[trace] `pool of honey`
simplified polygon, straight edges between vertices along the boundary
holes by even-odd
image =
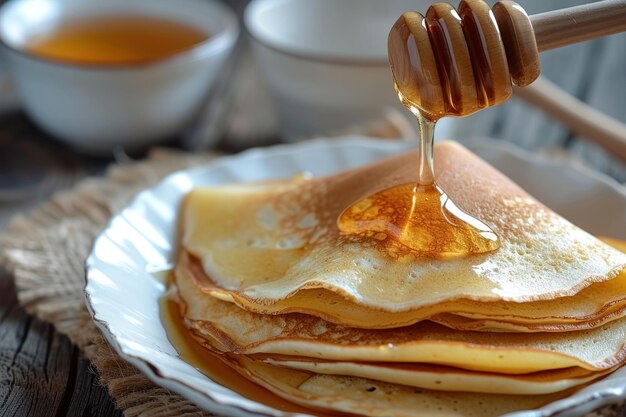
[[[295,412],[324,417],[328,416],[328,414],[306,408],[290,402],[274,394],[268,390],[248,380],[221,361],[218,356],[203,347],[193,339],[185,327],[180,312],[178,304],[166,295],[159,300],[160,306],[161,320],[169,340],[178,353],[179,358],[192,366],[215,382],[238,393],[247,398],[282,411]]]
[[[393,258],[401,258],[412,255],[424,258],[450,259],[486,253],[496,250],[500,246],[496,234],[485,224],[461,211],[440,188],[433,184],[422,186],[414,184],[403,184],[380,191],[359,201],[344,211],[338,221],[338,227],[342,234],[364,237],[371,237],[377,249]]]
[[[189,49],[209,38],[209,34],[193,26],[170,19],[140,15],[111,15],[70,19],[59,22],[50,29],[35,35],[28,39],[23,47],[25,51],[41,57],[88,65],[100,65],[109,66],[145,63],[162,59]]]

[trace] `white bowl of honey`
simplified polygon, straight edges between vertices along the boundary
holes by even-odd
[[[0,9],[0,40],[17,85],[23,106],[33,121],[50,134],[82,151],[94,154],[106,154],[117,148],[139,148],[172,136],[190,122],[197,113],[237,39],[239,31],[237,19],[229,9],[215,0],[107,0],[11,0]]]

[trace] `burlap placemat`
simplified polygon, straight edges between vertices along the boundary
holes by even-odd
[[[159,150],[152,153],[146,161],[111,168],[104,179],[86,179],[70,191],[58,194],[28,215],[15,218],[0,239],[0,250],[2,262],[14,278],[19,301],[29,313],[54,324],[59,332],[66,334],[72,342],[79,346],[98,371],[102,383],[106,386],[117,405],[126,416],[166,416],[207,415],[181,396],[155,385],[115,353],[92,321],[84,303],[84,261],[89,253],[94,239],[107,223],[111,216],[125,206],[141,190],[154,184],[171,172],[210,160],[210,155],[195,156]]]
[[[59,332],[66,334],[82,350],[98,371],[100,378],[125,416],[209,416],[187,400],[180,396],[156,385],[119,357],[108,344],[89,316],[84,303],[84,261],[90,251],[94,239],[107,223],[111,216],[125,206],[141,190],[152,185],[173,171],[203,163],[211,159],[212,155],[190,155],[157,149],[144,161],[110,168],[105,178],[84,180],[71,191],[60,193],[31,213],[15,218],[0,239],[0,259],[14,277],[19,301],[29,313],[54,324]],[[588,417],[616,417],[622,415],[623,406],[615,405],[592,413]]]

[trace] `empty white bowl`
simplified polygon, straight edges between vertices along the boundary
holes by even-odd
[[[415,0],[317,0],[313,1],[291,0],[253,0],[245,11],[245,24],[254,41],[254,47],[274,98],[281,126],[282,137],[289,140],[342,128],[380,117],[386,108],[401,106],[395,94],[387,57],[387,36],[392,25],[402,13],[408,10],[425,11],[431,2]]]
[[[138,148],[171,136],[185,126],[197,112],[235,42],[239,31],[237,19],[229,9],[215,0],[10,0],[0,10],[0,39],[23,105],[32,120],[45,131],[76,148],[92,154],[108,154],[116,147]],[[33,34],[47,26],[59,24],[65,20],[116,14],[167,18],[196,27],[210,35],[206,40],[190,49],[151,63],[108,66],[84,65],[40,57],[23,51],[23,46]]]

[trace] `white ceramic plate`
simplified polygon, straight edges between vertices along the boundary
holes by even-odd
[[[228,416],[295,416],[246,399],[238,394],[215,383],[180,359],[167,337],[159,318],[158,298],[164,293],[164,285],[152,273],[171,268],[175,222],[178,205],[183,195],[196,186],[290,176],[298,172],[309,171],[316,175],[323,175],[372,162],[406,149],[406,144],[354,137],[338,139],[329,139],[248,151],[235,156],[222,158],[202,167],[173,174],[155,187],[140,194],[130,206],[115,216],[96,241],[92,252],[87,261],[86,295],[88,306],[96,323],[121,356],[137,367],[156,383],[183,395],[207,411]],[[621,185],[599,174],[565,163],[534,156],[504,143],[481,141],[468,145],[471,149],[511,177],[543,202],[592,233],[626,239],[626,191]],[[626,367],[602,381],[594,384],[568,398],[546,406],[540,410],[520,412],[511,415],[517,417],[577,416],[594,408],[626,397]]]

